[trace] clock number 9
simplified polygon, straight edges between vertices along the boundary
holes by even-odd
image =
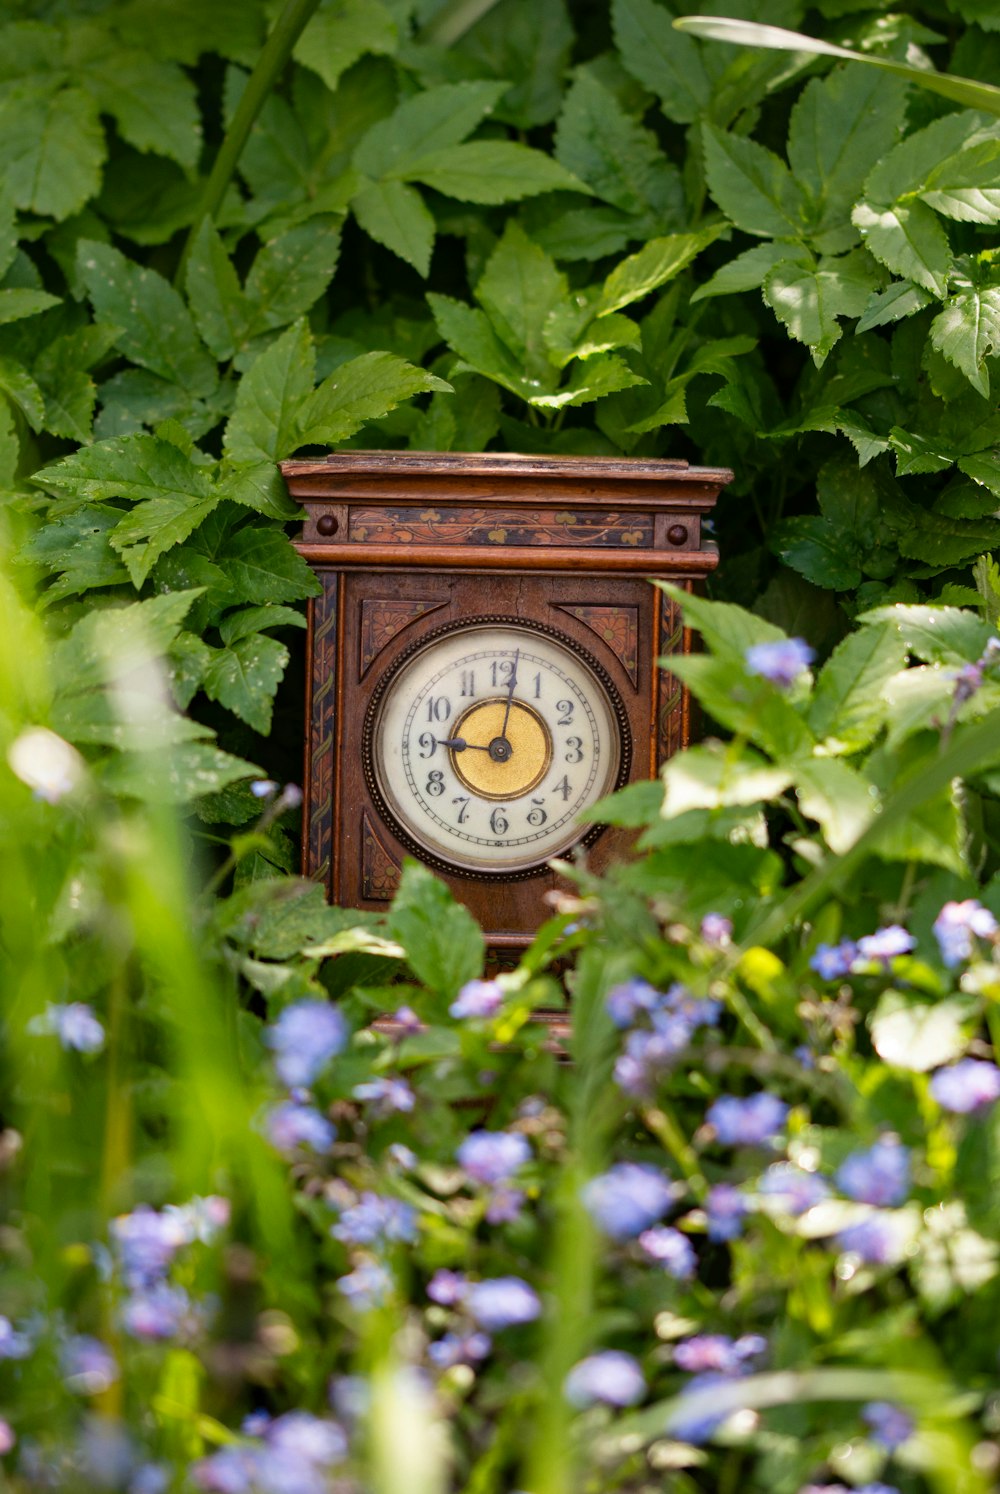
[[[495,835],[503,835],[509,829],[509,823],[506,817],[506,813],[504,808],[498,807],[493,810],[490,819],[490,828]]]
[[[570,764],[578,764],[583,760],[582,739],[577,736],[569,736],[566,740],[565,745],[568,750],[565,755],[565,761]]]
[[[423,732],[418,738],[418,744],[422,750],[420,753],[421,758],[427,759],[433,757],[437,744],[437,740],[433,734],[429,732]]]
[[[430,771],[425,788],[425,792],[430,796],[437,797],[444,793],[444,784],[442,772],[438,770]]]

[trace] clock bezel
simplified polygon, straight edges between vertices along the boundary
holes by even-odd
[[[618,732],[619,760],[614,782],[606,792],[615,792],[628,782],[632,763],[632,739],[627,708],[610,674],[592,654],[566,633],[549,625],[506,614],[485,614],[453,621],[428,630],[404,649],[377,682],[367,707],[362,730],[362,757],[365,780],[373,802],[387,827],[400,844],[434,870],[448,876],[459,876],[486,883],[523,881],[548,873],[554,855],[562,856],[595,843],[606,827],[594,824],[561,849],[527,865],[493,870],[461,864],[426,846],[401,823],[382,791],[375,766],[375,734],[382,705],[396,675],[418,654],[444,638],[484,627],[505,627],[550,640],[577,657],[604,690]]]

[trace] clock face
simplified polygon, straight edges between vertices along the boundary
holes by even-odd
[[[543,864],[583,836],[577,817],[620,783],[627,767],[628,743],[624,709],[609,678],[567,638],[550,630],[500,619],[481,619],[440,631],[404,654],[376,691],[365,723],[365,767],[377,800],[403,841],[448,867],[481,875],[517,873]]]

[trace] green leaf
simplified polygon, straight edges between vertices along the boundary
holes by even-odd
[[[625,67],[642,83],[659,97],[667,117],[681,123],[692,123],[708,107],[711,97],[711,84],[702,63],[700,50],[689,38],[672,30],[670,13],[650,0],[612,0],[612,18],[615,41]]]
[[[839,68],[823,79],[811,79],[792,108],[788,139],[788,162],[810,205],[810,237],[824,239],[823,249],[847,248],[854,237],[845,221],[871,170],[895,144],[902,122],[906,95],[904,87],[872,70],[861,68]]]
[[[37,380],[45,401],[44,428],[52,434],[81,443],[90,442],[93,413],[97,395],[96,387],[88,374],[67,359],[43,375],[36,365]]]
[[[214,0],[210,7],[201,0],[171,0],[166,8],[160,0],[127,0],[115,13],[116,29],[130,41],[146,47],[152,56],[164,56],[192,66],[203,53],[214,52],[223,57],[254,62],[264,39],[263,14],[241,0]]]
[[[854,538],[819,515],[801,515],[780,521],[773,530],[769,540],[770,547],[784,562],[816,585],[835,590],[849,590],[859,586],[861,579],[861,550]]]
[[[116,661],[142,650],[154,658],[165,653],[179,632],[198,592],[173,592],[122,606],[107,606],[85,614],[55,646],[52,653],[53,682],[58,690],[77,691],[106,684]]]
[[[711,717],[730,732],[744,736],[778,760],[810,754],[815,744],[802,714],[789,699],[769,685],[748,676],[742,657],[716,657],[700,654],[679,656],[673,662],[672,671],[690,686],[693,694]]]
[[[22,413],[30,426],[36,432],[42,429],[44,423],[45,407],[42,393],[38,385],[22,365],[7,357],[0,357],[0,389]]]
[[[393,53],[398,41],[397,28],[389,9],[378,0],[323,0],[297,40],[292,54],[296,61],[316,72],[331,91],[335,90],[342,74],[366,53]]]
[[[297,424],[296,445],[336,444],[350,437],[368,420],[380,418],[401,402],[417,394],[434,390],[448,391],[452,387],[435,376],[388,352],[371,352],[345,363],[328,376],[306,400],[300,410]]]
[[[709,297],[739,293],[762,286],[768,273],[778,265],[810,265],[813,257],[804,245],[779,239],[774,241],[757,245],[745,251],[719,269],[710,280],[696,289],[690,298],[692,304]]]
[[[548,0],[544,6],[533,0],[506,0],[483,14],[483,5],[478,7],[479,17],[452,50],[474,67],[478,76],[507,80],[511,85],[502,97],[498,115],[521,131],[553,121],[562,101],[564,76],[575,37],[564,0]]]
[[[498,204],[556,190],[589,193],[590,188],[545,153],[515,142],[499,141],[477,141],[442,148],[415,159],[406,160],[397,168],[396,175],[411,180],[416,180],[448,196],[475,203]]]
[[[476,288],[476,296],[488,316],[493,328],[523,367],[528,377],[554,382],[545,336],[546,323],[552,313],[569,305],[569,283],[550,258],[530,240],[515,220],[511,219],[491,255]]]
[[[260,604],[295,601],[318,594],[320,587],[308,565],[298,554],[283,531],[254,525],[242,528],[227,538],[215,559],[223,569],[238,599],[242,601]]]
[[[722,131],[705,121],[702,128],[708,186],[716,203],[736,226],[753,235],[798,238],[802,235],[805,217],[804,204],[799,187],[784,163],[768,149],[745,137]]]
[[[390,117],[375,124],[367,133],[354,154],[353,163],[357,170],[374,179],[402,172],[409,162],[463,141],[493,109],[505,90],[506,84],[488,81],[448,84],[429,88],[402,102]]]
[[[153,269],[139,267],[109,245],[81,239],[78,249],[77,264],[98,318],[120,328],[116,345],[134,362],[197,396],[211,395],[217,384],[216,362],[199,341],[191,316],[177,291]]]
[[[100,189],[101,167],[105,158],[105,143],[96,105],[90,96],[76,86],[55,91],[50,81],[14,83],[0,87],[0,169],[7,191],[20,209],[64,220],[81,209]]]
[[[653,232],[667,231],[680,226],[684,216],[680,178],[675,167],[666,159],[655,137],[625,113],[615,96],[588,71],[580,72],[568,93],[556,130],[556,158],[563,167],[608,202],[647,224]]]
[[[1000,140],[988,139],[962,150],[936,165],[927,173],[924,186],[920,193],[921,199],[936,211],[954,220],[988,224],[1000,221],[1000,185],[998,181],[998,164],[1000,160]]]
[[[269,606],[265,605],[243,609],[229,614],[219,623],[219,630],[223,641],[228,647],[252,633],[259,633],[273,627],[284,626],[307,627],[306,618],[302,613],[285,606]]]
[[[786,769],[772,766],[756,754],[745,749],[739,760],[731,760],[725,752],[705,745],[684,750],[669,761],[663,771],[665,798],[661,813],[668,820],[694,809],[716,809],[724,806],[752,804],[771,801],[779,797],[793,782],[793,774]]]
[[[234,467],[224,472],[217,485],[219,497],[241,504],[269,517],[284,520],[302,518],[302,509],[290,499],[280,472],[272,462],[263,462]]]
[[[959,668],[978,659],[992,633],[990,626],[972,613],[960,609],[898,604],[894,606],[874,609],[861,615],[859,621],[863,623],[888,623],[893,627],[909,652],[925,661]]]
[[[43,291],[15,288],[13,289],[0,289],[0,324],[9,323],[33,316],[51,307],[60,303],[60,298]]]
[[[289,659],[288,650],[282,643],[261,633],[251,633],[239,638],[222,650],[215,651],[203,677],[203,687],[209,698],[217,701],[257,731],[266,735],[270,730],[274,696]]]
[[[312,391],[315,356],[312,338],[307,321],[301,319],[288,329],[256,359],[239,383],[233,413],[227,423],[224,435],[224,448],[230,460],[240,463],[275,462],[291,454],[297,444],[295,434],[299,411]]]
[[[735,604],[714,601],[683,591],[670,583],[656,582],[657,586],[681,606],[687,625],[697,629],[713,652],[742,666],[747,648],[760,643],[782,641],[786,636],[779,627]],[[670,660],[665,660],[662,667],[670,668]]]
[[[931,303],[932,297],[927,291],[907,280],[892,283],[885,291],[872,296],[854,331],[859,334],[879,326],[896,322],[913,314]]]
[[[874,204],[890,204],[919,191],[926,185],[929,177],[956,153],[960,153],[983,122],[981,116],[970,111],[949,114],[910,134],[874,166],[865,183],[865,197]]]
[[[418,190],[400,181],[388,180],[368,184],[352,198],[351,207],[359,224],[369,236],[391,250],[411,265],[423,276],[428,275],[436,230],[435,221]]]
[[[256,257],[248,275],[244,289],[249,311],[248,337],[285,325],[309,310],[326,290],[335,272],[340,251],[340,234],[338,220],[326,215],[318,215],[266,243]]]
[[[843,854],[853,845],[873,818],[879,806],[877,795],[869,780],[837,758],[815,759],[794,764],[794,778],[799,806],[803,815],[818,822],[828,846],[836,854]]]
[[[792,337],[810,346],[817,366],[821,365],[841,334],[838,318],[842,316],[858,317],[863,312],[875,286],[874,277],[862,254],[849,254],[837,259],[821,260],[817,267],[781,261],[764,277],[763,296]]]
[[[188,300],[201,337],[218,360],[230,359],[245,338],[248,319],[248,312],[238,278],[220,237],[210,218],[204,217],[192,244],[186,270],[186,288]]]
[[[640,251],[621,262],[606,278],[596,314],[604,316],[634,302],[675,278],[705,248],[717,238],[722,229],[721,224],[690,234],[677,234],[652,239]]]
[[[146,753],[129,753],[113,758],[100,771],[106,787],[116,795],[133,797],[151,803],[180,805],[188,803],[204,795],[218,793],[228,785],[244,778],[262,776],[258,766],[206,743],[188,742]]]
[[[674,22],[676,29],[692,35],[750,48],[762,47],[839,58],[887,71],[914,84],[966,106],[1000,115],[1000,88],[949,74],[943,74],[870,53],[856,52],[807,35],[782,28],[727,18],[686,16]]]
[[[952,255],[948,239],[931,209],[916,199],[908,204],[880,209],[863,200],[854,207],[852,218],[870,252],[896,275],[912,281],[943,298],[951,265]]]
[[[110,536],[110,544],[121,556],[137,589],[144,583],[157,560],[170,549],[186,540],[220,502],[218,493],[213,493],[194,502],[187,494],[152,497],[140,504],[115,527]]]
[[[898,631],[884,624],[876,624],[852,633],[838,645],[819,673],[808,714],[809,725],[827,752],[853,754],[870,745],[886,720],[887,710],[883,692],[889,680],[906,664],[906,649]]]
[[[634,372],[623,359],[613,354],[606,354],[578,363],[566,384],[555,393],[544,395],[535,394],[530,397],[529,403],[538,408],[557,409],[582,405],[627,388],[647,384],[647,380]]]
[[[105,28],[92,27],[93,51],[80,75],[81,84],[91,93],[100,111],[115,118],[120,135],[140,152],[152,151],[171,158],[190,171],[197,165],[202,143],[202,132],[195,85],[176,64],[147,51],[110,45]]]
[[[427,298],[441,335],[469,367],[525,398],[536,392],[522,372],[522,366],[500,339],[485,312],[445,296],[430,292]]]
[[[215,496],[209,478],[172,443],[145,433],[101,442],[76,452],[42,469],[33,479],[41,485],[69,491],[81,499],[96,500],[121,497],[136,501],[173,496],[188,504]]]
[[[965,262],[969,267],[969,273],[956,274],[954,282],[957,289],[931,324],[930,339],[933,346],[966,376],[973,388],[986,399],[990,394],[990,377],[985,359],[1000,348],[1000,284],[983,278],[974,263]]]
[[[57,580],[42,594],[42,606],[92,588],[120,585],[129,581],[128,572],[110,546],[108,534],[121,519],[120,510],[104,510],[87,506],[59,519],[51,519],[35,532],[17,555],[18,562],[29,563],[57,574]]]
[[[480,976],[485,952],[482,934],[468,910],[455,902],[445,884],[424,867],[408,859],[404,864],[400,886],[388,917],[388,933],[405,948],[407,962],[419,980],[447,1001],[452,1001],[466,982]]]

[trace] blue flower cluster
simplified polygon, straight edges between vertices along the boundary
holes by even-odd
[[[293,1411],[273,1419],[259,1413],[248,1420],[243,1441],[223,1448],[193,1465],[191,1475],[197,1487],[213,1494],[329,1494],[331,1470],[344,1461],[348,1451],[347,1436],[340,1425],[302,1411]]]
[[[697,1028],[716,1024],[720,1014],[719,1004],[712,1000],[694,997],[683,985],[674,984],[665,992],[660,992],[643,980],[633,979],[611,989],[606,999],[607,1010],[618,1029],[627,1029],[624,1050],[615,1063],[614,1078],[625,1093],[638,1098],[651,1098],[661,1079],[676,1063],[689,1046]]]

